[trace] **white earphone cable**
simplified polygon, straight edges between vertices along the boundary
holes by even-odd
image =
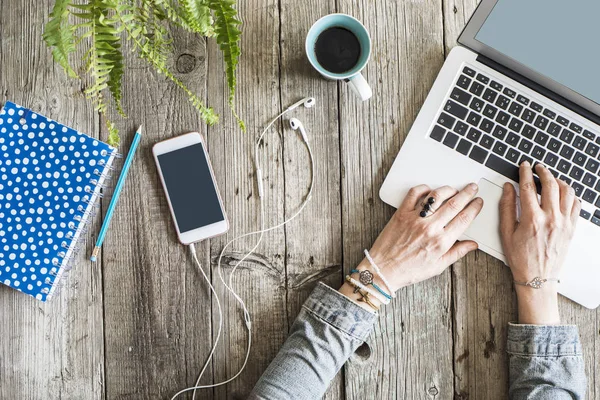
[[[264,228],[264,202],[262,190],[262,178],[259,166],[258,155],[259,147],[266,133],[277,120],[294,108],[296,104],[283,111],[268,124],[261,133],[255,145],[254,161],[257,172],[260,210],[260,229],[238,236],[227,242],[220,253],[217,265],[217,269],[220,280],[225,287],[233,296],[243,309],[245,322],[248,332],[248,346],[244,361],[238,372],[229,379],[215,384],[199,386],[199,382],[211,361],[221,336],[223,321],[223,316],[220,302],[215,290],[206,274],[202,268],[196,254],[194,245],[190,244],[190,250],[197,265],[216,299],[219,315],[219,325],[214,343],[194,386],[183,389],[174,395],[171,400],[186,392],[193,390],[193,400],[197,390],[211,388],[226,384],[237,378],[243,371],[248,361],[251,348],[251,319],[245,303],[232,287],[232,278],[239,265],[247,259],[260,245],[265,233],[279,228],[294,220],[303,210],[311,198],[314,186],[315,170],[315,162],[312,149],[307,139],[302,127],[300,127],[303,140],[306,144],[309,155],[311,167],[311,177],[309,190],[304,200],[299,208],[291,217],[276,225],[268,228]],[[222,271],[222,259],[226,251],[235,241],[259,234],[256,244],[234,265],[226,284]]]

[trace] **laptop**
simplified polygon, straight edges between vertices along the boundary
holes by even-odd
[[[499,202],[505,181],[518,185],[518,164],[524,160],[548,166],[553,174],[571,185],[582,203],[580,218],[561,276],[560,293],[587,308],[597,308],[600,303],[600,53],[598,49],[600,2],[592,0],[568,2],[553,0],[482,0],[458,39],[459,45],[451,51],[388,174],[380,190],[381,200],[397,208],[411,187],[424,183],[433,188],[445,185],[461,188],[470,182],[478,182],[485,204],[483,210],[462,238],[477,241],[481,250],[505,262],[499,234]]]

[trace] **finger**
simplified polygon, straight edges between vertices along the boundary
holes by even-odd
[[[411,188],[408,192],[405,198],[398,209],[404,211],[410,211],[414,210],[416,206],[418,201],[424,196],[432,190],[426,185],[419,185]]]
[[[540,209],[537,193],[532,171],[529,162],[525,161],[520,165],[519,171],[520,179],[519,187],[520,189],[520,197],[522,213],[524,216],[533,214],[536,211]]]
[[[580,212],[582,208],[581,202],[579,199],[575,198],[573,202],[573,205],[571,211],[571,220],[574,225],[576,224],[576,223],[579,219]]]
[[[470,203],[451,220],[446,226],[445,230],[449,237],[455,239],[461,236],[467,229],[480,212],[483,207],[483,199],[479,198],[476,198]]]
[[[541,208],[547,211],[552,210],[558,211],[560,208],[560,192],[557,180],[547,168],[541,164],[537,164],[535,168],[541,182],[542,187],[541,196]]]
[[[448,186],[443,186],[436,189],[429,193],[416,205],[415,209],[421,210],[426,202],[430,202],[431,204],[431,208],[436,211],[440,208],[444,201],[449,199],[458,193],[458,190],[452,187]],[[433,198],[433,203],[431,203],[429,198]]]
[[[516,192],[514,186],[508,182],[504,184],[503,191],[499,206],[500,210],[500,230],[502,238],[507,238],[515,232],[517,224]]]
[[[474,183],[470,183],[457,194],[440,206],[435,215],[436,219],[439,220],[444,227],[461,212],[471,201],[477,193],[479,187]]]
[[[574,189],[565,182],[559,179],[560,203],[560,208],[561,212],[565,215],[570,215],[574,205],[575,197],[575,193]]]
[[[470,252],[478,249],[478,245],[476,242],[469,240],[463,241],[458,241],[443,255],[441,260],[444,267],[446,267],[454,263],[463,257]]]

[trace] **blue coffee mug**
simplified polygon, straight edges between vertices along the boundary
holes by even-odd
[[[315,22],[308,32],[305,43],[306,54],[311,64],[323,77],[333,80],[345,80],[349,85],[352,91],[356,94],[364,101],[368,99],[372,96],[372,91],[369,85],[361,73],[369,60],[371,51],[371,40],[368,32],[361,22],[349,15],[337,13],[326,15]],[[360,43],[361,49],[361,54],[357,64],[351,69],[343,73],[334,73],[327,70],[321,66],[317,59],[315,52],[315,45],[317,40],[321,33],[328,29],[334,27],[338,27],[346,29],[353,33]]]

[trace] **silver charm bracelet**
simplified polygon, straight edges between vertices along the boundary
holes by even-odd
[[[530,287],[536,289],[540,289],[543,285],[544,283],[549,282],[555,282],[560,283],[560,279],[551,279],[553,278],[546,279],[538,277],[536,277],[531,280],[527,282],[520,282],[515,280],[514,283],[518,285]]]

